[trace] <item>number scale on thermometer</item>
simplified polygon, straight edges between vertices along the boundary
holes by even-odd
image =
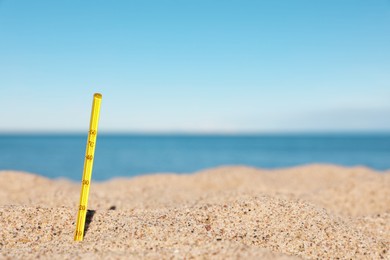
[[[95,148],[96,144],[97,132],[100,110],[102,95],[98,93],[95,93],[93,99],[92,109],[90,122],[90,126],[88,135],[88,139],[86,147],[86,153],[85,157],[83,175],[81,185],[80,201],[79,206],[74,239],[76,241],[82,241],[84,237],[84,232],[87,210],[89,191],[91,180],[92,171],[94,159]]]

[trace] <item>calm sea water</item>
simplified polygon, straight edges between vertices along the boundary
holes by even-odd
[[[139,135],[106,135],[102,134],[98,136],[93,174],[93,180],[104,180],[119,176],[134,176],[148,173],[165,172],[188,173],[207,168],[224,165],[245,165],[266,168],[286,167],[312,163],[329,163],[350,166],[362,165],[379,170],[385,170],[390,169],[390,134],[362,135],[266,135],[252,136],[147,136]],[[80,181],[82,173],[87,135],[0,135],[0,170],[8,169],[28,171],[52,178],[63,177]]]

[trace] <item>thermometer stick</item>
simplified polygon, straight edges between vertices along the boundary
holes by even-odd
[[[98,93],[95,93],[93,99],[91,116],[90,121],[90,126],[88,135],[88,139],[86,147],[86,151],[84,163],[84,167],[82,180],[81,185],[80,201],[79,206],[74,239],[76,241],[82,241],[84,237],[85,222],[86,218],[88,201],[89,192],[91,181],[92,170],[93,166],[95,149],[97,134],[98,125],[102,95]]]

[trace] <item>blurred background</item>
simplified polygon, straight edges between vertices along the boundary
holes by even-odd
[[[100,179],[166,171],[184,173],[222,165],[241,164],[265,168],[286,167],[310,163],[331,163],[349,166],[361,165],[380,170],[390,169],[390,2],[386,0],[370,1],[229,1],[18,1],[2,0],[0,4],[0,169],[24,170],[52,177],[81,178],[93,92],[101,92],[103,98],[95,160],[94,177]]]

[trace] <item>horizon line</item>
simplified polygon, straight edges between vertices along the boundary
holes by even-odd
[[[99,131],[99,135],[107,136],[110,135],[114,136],[115,135],[119,136],[123,135],[134,136],[258,136],[265,135],[263,136],[280,135],[379,135],[390,135],[390,130],[345,130],[309,131],[249,131],[231,132],[213,131],[207,132],[185,131],[106,131],[102,130],[104,131]],[[0,135],[16,136],[27,135],[35,135],[39,136],[44,135],[53,135],[51,136],[60,135],[64,136],[69,135],[87,135],[89,131],[0,131]]]

